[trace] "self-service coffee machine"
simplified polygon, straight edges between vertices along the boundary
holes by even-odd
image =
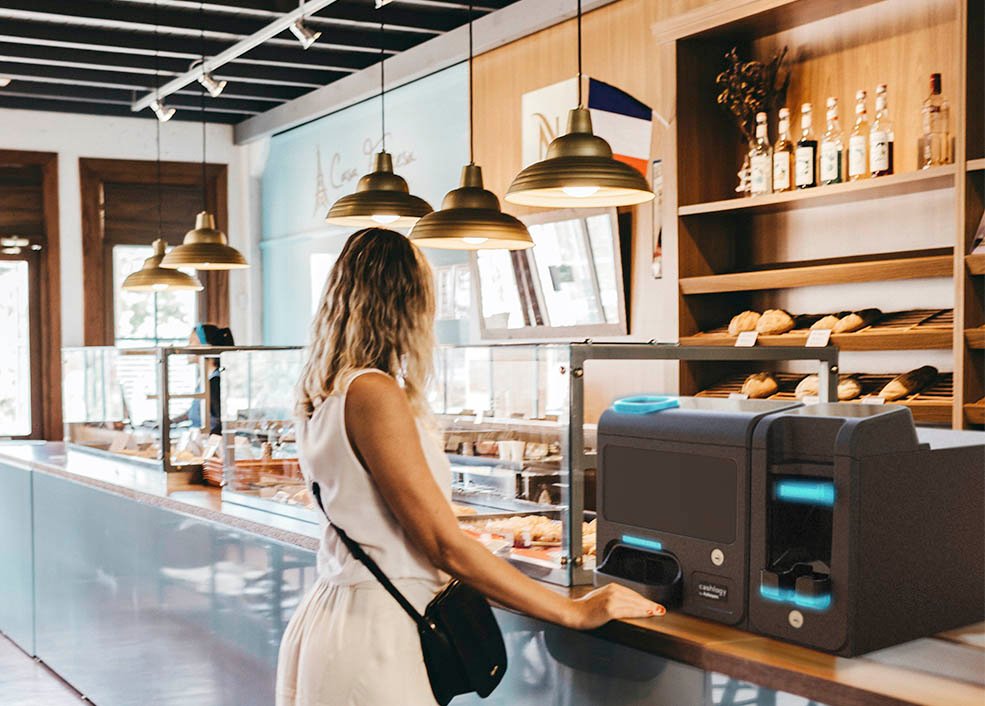
[[[595,572],[596,585],[617,581],[629,586],[672,609],[734,625],[745,625],[747,619],[748,513],[752,436],[759,421],[768,415],[800,406],[798,402],[679,397],[655,403],[623,401],[603,414],[598,424],[597,535],[598,566]]]
[[[760,420],[753,434],[750,517],[749,626],[753,631],[846,656],[855,655],[985,619],[985,433],[915,428],[907,407],[857,404],[821,404],[786,410]]]

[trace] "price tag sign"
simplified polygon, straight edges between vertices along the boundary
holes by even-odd
[[[808,395],[810,396],[805,396],[801,398],[801,402],[805,405],[815,405],[820,403],[820,398],[815,395]]]
[[[479,410],[475,416],[474,423],[477,425],[482,424],[484,417],[484,410]]]
[[[830,329],[817,329],[811,331],[808,336],[805,345],[808,348],[818,348],[825,347],[829,344],[831,333],[832,333]]]
[[[758,337],[758,332],[754,331],[746,331],[739,334],[735,342],[735,347],[755,347]]]
[[[745,400],[749,399],[747,394],[735,392],[729,393],[729,399],[740,400]]]
[[[862,399],[861,402],[864,404],[877,405],[881,405],[885,404],[885,398],[878,396],[870,396]]]

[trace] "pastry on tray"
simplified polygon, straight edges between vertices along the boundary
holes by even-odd
[[[932,366],[923,366],[893,378],[877,395],[888,401],[895,401],[907,396],[915,394],[932,384],[938,376],[938,370]]]
[[[787,311],[780,309],[771,309],[765,311],[759,319],[756,325],[756,331],[765,335],[772,335],[785,333],[793,329],[795,325],[794,319]]]
[[[760,372],[751,375],[746,378],[742,385],[741,392],[751,399],[756,399],[769,397],[777,392],[779,388],[777,381],[770,373],[764,372]]]
[[[874,308],[870,308],[859,311],[850,313],[843,317],[837,322],[832,329],[833,333],[851,333],[862,329],[871,325],[883,316],[881,310]]]
[[[850,375],[843,375],[839,377],[837,389],[837,396],[839,401],[846,401],[854,399],[861,394],[861,385],[857,377]],[[819,380],[818,375],[809,375],[800,381],[795,390],[795,396],[799,399],[806,397],[819,396]]]
[[[760,318],[760,314],[756,312],[747,310],[733,317],[730,322],[728,328],[728,334],[733,337],[737,337],[740,333],[748,331],[755,331]]]
[[[833,315],[826,315],[819,319],[810,326],[811,330],[833,330],[839,322],[840,318],[838,315],[831,314]]]

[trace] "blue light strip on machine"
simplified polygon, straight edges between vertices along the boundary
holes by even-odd
[[[821,612],[827,610],[830,606],[832,602],[832,598],[830,594],[818,596],[804,596],[797,594],[794,590],[786,589],[777,589],[760,585],[760,594],[762,598],[770,601],[789,604],[802,608]]]
[[[828,507],[833,507],[835,500],[835,491],[833,482],[826,481],[791,480],[790,479],[776,481],[774,488],[775,492],[775,498],[780,501]]]
[[[630,535],[621,535],[621,542],[628,545],[655,551],[662,551],[663,547],[660,541],[632,536]]]

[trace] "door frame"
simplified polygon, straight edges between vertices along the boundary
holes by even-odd
[[[61,346],[61,287],[59,227],[58,170],[58,153],[0,149],[0,163],[9,166],[41,166],[42,184],[44,243],[34,267],[29,266],[37,280],[38,296],[31,306],[36,310],[37,346],[32,339],[31,369],[32,373],[32,398],[39,406],[32,408],[32,433],[29,438],[57,441],[63,439],[62,414]]]

